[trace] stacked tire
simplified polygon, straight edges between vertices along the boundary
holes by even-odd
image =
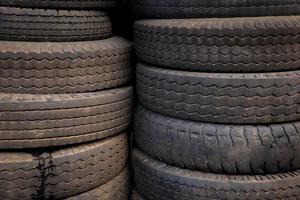
[[[130,62],[132,46],[128,41],[120,37],[113,36],[109,10],[117,4],[116,0],[96,0],[92,1],[72,0],[13,0],[9,1],[0,1],[0,132],[0,200],[61,199],[74,200],[79,199],[100,200],[123,200],[129,198],[129,176],[127,163],[128,151],[128,141],[126,130],[130,122],[133,97],[133,90],[130,84]]]
[[[137,68],[137,90],[139,102],[135,112],[134,123],[134,135],[137,147],[133,152],[134,177],[136,190],[132,196],[132,200],[177,200],[224,199],[228,200],[239,199],[263,200],[284,199],[300,199],[300,157],[298,153],[300,149],[300,70],[300,32],[299,1],[290,0],[282,1],[186,1],[167,1],[133,0],[130,5],[138,18],[171,18],[165,19],[140,20],[135,23],[135,48],[139,62]]]

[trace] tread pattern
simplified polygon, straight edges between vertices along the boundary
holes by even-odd
[[[198,0],[161,0],[157,1],[149,0],[131,0],[131,7],[136,17],[141,18],[146,18],[150,19],[157,18],[172,18],[176,19],[181,18],[189,18],[212,17],[226,17],[249,16],[264,16],[268,15],[272,16],[281,15],[297,15],[300,13],[299,4],[300,4],[299,0],[245,0],[241,1],[231,0],[218,0],[214,1]]]
[[[300,16],[280,16],[278,17],[235,18],[209,19],[169,20],[144,20],[136,22],[135,27],[135,46],[137,55],[140,60],[167,68],[180,69],[191,71],[230,72],[258,72],[285,71],[295,69],[299,69],[300,63],[300,57],[298,53],[300,49]]]
[[[170,166],[166,164],[154,160],[136,149],[133,154],[133,162],[136,186],[138,191],[148,200],[155,200],[159,199],[170,200],[193,200],[222,199],[230,200],[237,199],[244,199],[248,200],[252,199],[263,200],[275,200],[284,199],[286,200],[299,199],[300,195],[300,171],[296,171],[285,173],[269,175],[244,176],[232,175],[221,175],[191,171]]]
[[[103,138],[120,132],[127,128],[131,121],[131,117],[133,98],[133,91],[132,87],[124,87],[126,88],[115,89],[99,92],[75,94],[30,95],[0,93],[0,146],[2,149],[29,148],[64,145],[85,142]]]
[[[34,9],[20,8],[0,7],[0,39],[7,41],[56,41],[61,42],[74,41],[95,40],[107,38],[111,36],[112,32],[111,20],[106,12],[96,11],[86,11],[64,10],[56,10]]]
[[[0,199],[15,200],[50,199],[57,199],[64,198],[88,191],[108,182],[119,174],[124,168],[126,164],[128,152],[127,147],[127,134],[120,134],[120,135],[100,141],[69,147],[62,149],[55,149],[41,152],[37,151],[21,153],[17,152],[1,152],[0,181]]]
[[[88,92],[96,91],[113,88],[128,83],[131,77],[131,63],[132,45],[126,40],[119,37],[115,37],[105,40],[82,42],[66,42],[62,43],[56,42],[51,43],[41,42],[22,42],[0,41],[0,92],[7,93],[28,93],[32,94],[39,93],[49,94],[54,93],[65,93]]]
[[[129,187],[130,183],[129,172],[128,168],[126,167],[118,176],[106,183],[97,188],[82,194],[77,195],[66,199],[64,200],[100,200],[98,199],[105,200],[125,200],[129,198]]]
[[[300,109],[299,105],[300,101],[300,72],[296,71],[272,73],[235,74],[223,73],[211,73],[189,72],[170,70],[158,68],[143,64],[139,64],[137,68],[137,89],[140,102],[145,106],[157,112],[180,118],[206,122],[221,123],[244,124],[262,124],[295,121],[300,120]]]
[[[8,0],[10,1],[5,0],[1,0],[0,2],[0,6],[18,7],[37,8],[44,8],[75,9],[79,9],[77,8],[84,9],[106,8],[107,8],[116,6],[117,2],[117,0]]]
[[[292,171],[300,168],[300,159],[297,152],[300,152],[300,124],[299,122],[261,126],[252,125],[233,125],[213,124],[183,120],[162,115],[151,111],[139,105],[135,110],[134,131],[134,135],[138,147],[160,161],[168,163],[181,168],[221,174],[269,174]]]

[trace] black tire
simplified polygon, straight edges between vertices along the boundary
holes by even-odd
[[[139,105],[135,110],[134,131],[134,135],[138,147],[160,161],[182,168],[207,172],[226,174],[266,174],[293,171],[300,168],[300,160],[298,153],[300,150],[300,123],[296,122],[283,124],[276,124],[263,126],[249,125],[231,125],[213,124],[183,120],[169,117],[153,112]]]
[[[95,11],[55,10],[34,9],[20,8],[0,7],[0,40],[15,41],[58,41],[60,42],[75,41],[96,40],[110,37],[112,33],[111,20],[106,12]]]
[[[189,72],[170,70],[153,67],[143,64],[139,64],[137,68],[137,91],[140,102],[145,106],[157,112],[180,118],[206,122],[218,123],[245,124],[263,124],[296,121],[300,119],[300,71],[296,71],[272,73],[233,74],[225,73],[211,73]]]
[[[18,7],[37,8],[43,8],[64,9],[89,9],[104,8],[108,8],[116,6],[117,2],[117,0],[94,0],[90,1],[82,0],[0,0],[0,6]]]
[[[131,196],[131,200],[144,200],[138,192],[134,190]]]
[[[120,134],[120,135],[95,142],[73,146],[62,149],[43,150],[24,153],[18,152],[0,152],[1,161],[0,170],[0,199],[11,200],[51,199],[57,199],[69,197],[84,192],[88,191],[106,183],[115,177],[125,168],[128,154],[127,134]]]
[[[18,94],[12,94],[0,93],[0,149],[30,148],[56,146],[85,142],[104,138],[119,133],[127,128],[131,120],[131,113],[133,97],[133,90],[131,86],[125,88],[115,89],[99,92],[89,93],[40,95]]]
[[[232,72],[257,72],[284,71],[294,69],[299,69],[300,63],[300,56],[298,52],[300,51],[300,16],[292,16],[284,17],[281,16],[277,17],[237,18],[207,19],[173,20],[147,20],[135,22],[135,44],[137,55],[140,60],[167,68],[180,69],[191,71]]]
[[[0,92],[7,93],[42,93],[46,94],[53,93],[65,93],[88,92],[96,91],[113,88],[127,83],[131,77],[131,63],[130,63],[132,47],[130,43],[126,40],[118,37],[114,37],[110,39],[96,41],[78,42],[66,42],[62,43],[56,42],[51,43],[41,42],[22,42],[0,41]]]
[[[106,183],[97,188],[82,194],[77,195],[66,199],[64,200],[117,200],[127,200],[129,197],[129,189],[130,183],[129,172],[128,168],[125,168],[118,176]]]
[[[144,198],[150,200],[198,200],[219,199],[234,200],[239,199],[248,200],[253,199],[257,200],[292,199],[300,199],[300,171],[269,175],[244,176],[232,175],[220,175],[187,170],[174,167],[155,160],[143,153],[137,150],[133,151],[133,158],[135,181],[137,189]]]
[[[224,17],[247,16],[256,16],[279,15],[298,15],[300,12],[300,4],[299,0],[245,0],[241,1],[231,0],[219,0],[215,1],[199,0],[154,0],[131,0],[131,5],[133,12],[137,18],[146,18],[150,19],[157,18],[188,18],[211,17]]]

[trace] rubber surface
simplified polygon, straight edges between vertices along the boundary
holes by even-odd
[[[111,20],[106,12],[96,11],[55,10],[39,9],[16,8],[4,7],[0,7],[0,40],[11,41],[56,41],[63,42],[72,41],[95,40],[102,39],[110,37],[112,33]]]
[[[159,160],[181,168],[205,172],[209,172],[223,174],[269,174],[292,171],[300,168],[300,160],[298,153],[300,150],[300,122],[260,126],[254,125],[228,125],[197,122],[168,117],[151,111],[139,105],[135,110],[134,131],[134,135],[138,147],[150,155]]]
[[[277,17],[236,18],[207,19],[171,20],[149,20],[137,21],[135,24],[135,46],[138,58],[143,61],[161,66],[166,68],[181,69],[192,71],[229,72],[257,72],[284,71],[294,69],[299,69],[300,63],[300,57],[299,53],[300,47],[300,16],[281,16]]]
[[[106,183],[97,188],[82,194],[77,195],[66,199],[64,200],[117,200],[127,200],[129,197],[129,184],[130,186],[129,169],[125,168],[118,176]]]
[[[136,186],[138,191],[148,200],[197,200],[220,199],[232,200],[235,199],[243,199],[247,200],[254,199],[258,200],[291,199],[299,199],[300,195],[300,171],[291,172],[271,175],[242,176],[234,175],[220,175],[187,170],[182,169],[170,166],[152,159],[148,156],[137,150],[135,150],[133,154],[133,162]]]
[[[46,94],[53,93],[71,93],[97,91],[116,87],[128,83],[131,77],[131,63],[132,45],[126,40],[119,37],[114,37],[106,40],[79,42],[54,42],[50,43],[44,42],[22,42],[0,41],[0,92],[7,93],[42,93]]]
[[[40,8],[71,9],[76,9],[80,8],[80,10],[85,9],[107,8],[116,6],[117,2],[117,0],[0,0],[0,6],[24,7],[33,8]]]
[[[140,196],[142,195],[138,194],[138,192],[134,190],[131,196],[131,200],[145,200]]]
[[[85,142],[99,139],[116,134],[127,128],[131,120],[132,105],[133,99],[133,91],[132,87],[124,87],[126,88],[115,89],[99,92],[89,93],[45,95],[13,94],[0,93],[0,149],[30,148],[63,145]]]
[[[224,17],[245,16],[288,15],[296,15],[300,13],[300,7],[299,9],[300,0],[218,0],[214,1],[200,0],[131,0],[131,6],[134,13],[136,17],[141,18],[146,18],[150,19],[157,18],[188,18],[211,17]]]
[[[127,139],[127,134],[120,134],[120,135],[96,142],[84,144],[68,147],[63,149],[43,150],[24,153],[18,152],[0,152],[1,159],[0,172],[0,199],[15,200],[48,199],[57,199],[64,198],[88,191],[106,183],[118,175],[126,166],[128,152]]]
[[[300,109],[299,105],[300,99],[300,71],[295,71],[272,73],[250,73],[244,74],[188,72],[164,69],[148,66],[150,65],[139,64],[137,68],[137,90],[140,102],[145,106],[157,112],[180,118],[206,122],[221,123],[244,124],[263,124],[296,121],[300,119]]]

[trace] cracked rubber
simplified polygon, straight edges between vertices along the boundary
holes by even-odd
[[[54,42],[50,43],[44,42],[24,42],[0,41],[0,92],[7,93],[26,93],[35,94],[66,93],[89,92],[113,88],[128,83],[131,77],[131,61],[132,45],[128,41],[119,37],[114,37],[109,39],[104,40],[80,42]]]
[[[108,8],[116,6],[117,2],[117,0],[0,0],[0,6],[18,7],[37,8],[42,8],[63,9],[89,9],[104,8]]]
[[[144,200],[138,192],[134,190],[132,193],[131,198],[131,200]]]
[[[155,160],[138,150],[133,151],[133,162],[136,188],[145,199],[150,200],[197,200],[220,199],[232,200],[239,199],[251,199],[262,200],[287,199],[291,200],[300,198],[300,171],[268,175],[221,175],[188,170],[184,169],[176,168]]]
[[[300,56],[298,52],[300,51],[300,16],[281,16],[277,17],[236,18],[207,19],[169,20],[144,20],[135,22],[135,47],[137,55],[140,60],[167,68],[180,69],[190,71],[225,72],[260,72],[285,71],[295,69],[299,69],[300,63]]]
[[[65,10],[30,9],[22,8],[0,7],[0,40],[11,41],[56,41],[60,42],[94,40],[104,39],[110,37],[112,33],[111,20],[106,12],[96,11],[87,11]]]
[[[115,177],[125,168],[127,160],[128,153],[127,134],[124,133],[117,136],[94,142],[59,149],[37,150],[25,152],[0,152],[1,161],[0,170],[0,199],[13,200],[51,199],[59,199],[68,197],[88,191],[106,183]]]
[[[131,0],[130,5],[133,11],[134,15],[138,18],[146,18],[150,19],[157,18],[172,18],[176,19],[181,18],[190,18],[213,17],[225,17],[248,16],[264,16],[271,15],[269,16],[284,15],[298,15],[300,12],[300,0],[238,0],[218,0],[214,1],[202,0],[137,0]]]
[[[126,129],[130,123],[131,117],[133,98],[133,90],[131,86],[122,88],[90,93],[64,94],[37,95],[25,94],[16,94],[0,93],[0,149],[32,148],[64,145],[85,142],[104,138],[118,133]]]
[[[77,195],[66,199],[64,200],[117,200],[127,200],[129,197],[129,190],[130,182],[129,173],[129,169],[126,167],[118,176],[106,183],[97,188],[82,194]]]
[[[205,123],[178,119],[162,115],[151,111],[139,105],[135,110],[134,131],[134,136],[138,147],[150,155],[159,160],[181,168],[221,174],[270,174],[295,170],[300,169],[300,160],[298,153],[300,150],[300,123],[298,122],[260,126],[254,125],[229,125]]]
[[[144,64],[138,64],[137,71],[137,91],[140,102],[145,106],[157,112],[171,116],[198,121],[217,123],[244,124],[260,124],[279,123],[292,121],[296,121],[300,119],[300,71],[296,71],[269,73],[238,73],[234,74],[226,73],[214,73],[188,72],[164,69],[154,67]]]

